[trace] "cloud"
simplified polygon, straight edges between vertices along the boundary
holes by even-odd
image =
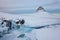
[[[52,10],[60,9],[60,1],[58,0],[56,0],[52,3],[44,5],[45,8],[49,10],[49,9]]]
[[[10,8],[14,7],[12,8],[24,7],[36,7],[42,5],[48,4],[54,2],[53,0],[0,0],[0,7],[6,8]]]
[[[45,9],[50,10],[56,9],[60,9],[60,0],[0,0],[0,11],[11,11],[23,9],[35,9],[39,7],[39,6],[43,6]]]

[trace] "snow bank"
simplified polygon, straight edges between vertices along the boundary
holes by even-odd
[[[25,21],[25,25],[35,26],[39,25],[37,26],[44,25],[45,25],[53,23],[60,22],[60,18],[57,16],[55,16],[46,12],[42,11],[38,11],[38,12],[31,14],[16,14],[18,15],[14,14],[4,13],[0,12],[0,16],[3,17],[5,17],[7,19],[14,19],[12,20],[20,19],[24,19]]]
[[[19,14],[19,15],[18,14],[16,15],[16,14],[3,13],[3,12],[0,12],[0,17],[5,17],[6,19],[8,19],[8,20],[11,19],[11,20],[16,20],[16,19],[24,19],[25,20],[25,25],[28,25],[28,27],[30,26],[30,27],[35,27],[36,26],[37,27],[37,26],[48,25],[48,24],[60,23],[60,17],[57,16],[53,16],[52,14],[48,14],[47,12],[44,12],[44,11],[40,11],[33,14]],[[60,37],[59,33],[60,34],[60,29],[58,29],[57,30],[54,28],[53,29],[50,29],[51,28],[37,29],[37,30],[34,30],[31,33],[26,33],[27,36],[25,36],[24,38],[17,38],[17,36],[21,34],[19,31],[16,31],[16,30],[12,30],[12,32],[10,34],[6,34],[6,35],[5,34],[3,38],[0,38],[0,40],[24,40],[28,38],[32,38],[32,40],[35,40],[36,37],[38,40],[60,40],[59,36]],[[51,26],[51,27],[54,27],[54,26]],[[58,26],[57,26],[58,27]],[[27,37],[28,36],[28,37]]]

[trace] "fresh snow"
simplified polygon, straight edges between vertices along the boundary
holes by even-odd
[[[24,19],[25,20],[25,24],[24,25],[27,25],[27,27],[38,27],[38,26],[43,26],[43,25],[50,25],[50,26],[47,27],[46,28],[42,28],[42,29],[34,29],[34,30],[33,29],[30,29],[30,28],[26,29],[27,28],[21,27],[21,29],[18,30],[11,30],[11,32],[9,34],[4,35],[2,38],[0,38],[0,40],[60,40],[59,36],[60,37],[60,25],[50,25],[50,24],[60,23],[60,17],[59,16],[53,15],[43,11],[40,11],[32,14],[9,14],[9,13],[3,13],[3,12],[0,12],[0,22],[1,22],[1,17],[5,17],[5,19],[8,19],[8,20],[15,20],[16,21],[16,19]],[[25,36],[23,38],[17,38],[17,36],[19,36],[20,34],[25,34]],[[30,32],[27,32],[28,30],[32,30]],[[1,31],[1,28],[0,28]],[[21,29],[22,29],[22,30]],[[26,31],[27,30],[27,31]]]
[[[12,20],[20,19],[24,19],[25,21],[25,25],[36,26],[36,25],[41,26],[39,25],[44,25],[52,23],[60,22],[60,17],[58,16],[53,15],[43,11],[41,11],[31,14],[16,14],[18,15],[14,14],[15,15],[11,14],[5,13],[0,12],[0,16],[3,17],[5,17],[7,19],[14,19]]]

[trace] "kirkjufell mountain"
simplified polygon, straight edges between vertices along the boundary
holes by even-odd
[[[40,6],[35,10],[38,11],[45,11],[45,9],[41,6]]]
[[[36,9],[36,12],[32,14],[10,14],[10,13],[4,13],[4,12],[0,12],[0,40],[45,40],[46,39],[47,40],[48,39],[48,40],[50,39],[53,40],[53,39],[55,40],[55,39],[59,39],[60,36],[59,36],[59,32],[60,32],[59,28],[58,28],[58,30],[57,29],[55,29],[55,26],[57,28],[57,27],[60,27],[60,17],[59,16],[53,15],[45,11],[45,9],[43,7],[39,7]],[[5,24],[3,26],[5,26],[5,27],[1,27],[1,22],[2,22],[2,20],[6,19],[5,20],[11,20],[13,22],[14,25],[16,23],[16,21],[19,21],[17,19],[20,19],[21,20],[21,19],[24,19],[25,21],[24,25],[20,26],[20,28],[17,29],[11,30],[8,33],[5,33],[7,31],[8,28],[6,28]],[[12,26],[13,27],[13,26],[17,28],[17,26],[15,25]],[[31,30],[36,27],[37,29]],[[37,27],[42,28],[42,29],[39,29]],[[58,38],[55,37],[57,36]],[[19,22],[17,22],[17,23],[19,23]],[[3,36],[2,38],[1,36]],[[17,24],[20,25],[20,24]],[[43,28],[46,27],[46,28]],[[28,27],[26,28],[26,27]],[[51,33],[51,32],[53,32]],[[5,35],[5,34],[7,34]],[[5,33],[5,34],[4,34]],[[57,35],[56,35],[57,34]],[[52,35],[53,35],[53,36]],[[59,36],[59,37],[58,36]]]

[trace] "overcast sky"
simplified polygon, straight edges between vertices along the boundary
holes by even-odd
[[[39,6],[45,6],[46,5],[46,6],[49,6],[50,5],[50,7],[55,6],[57,5],[58,7],[60,7],[59,3],[60,4],[60,1],[59,0],[0,0],[0,7],[6,8],[5,7],[7,8],[8,7],[8,8],[12,8],[13,7],[13,8],[18,8],[19,7],[19,8],[26,8],[27,7],[27,8],[34,8]],[[51,4],[55,4],[51,6]],[[58,4],[58,5],[57,4]]]
[[[26,8],[30,8],[31,9],[32,8],[36,8],[40,6],[42,6],[47,9],[60,9],[60,0],[0,0],[0,7],[1,11],[3,9],[8,9],[6,8],[11,9],[17,9]]]

